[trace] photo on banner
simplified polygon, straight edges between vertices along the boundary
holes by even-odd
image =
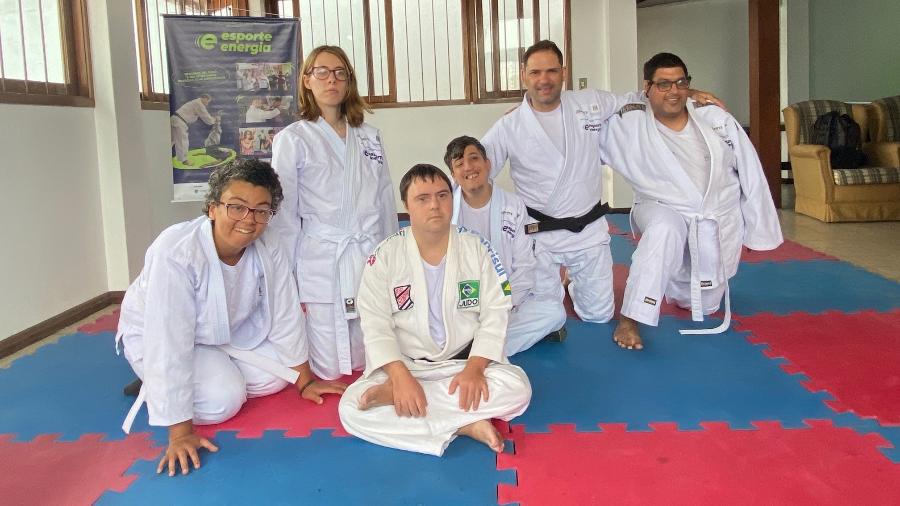
[[[274,135],[297,118],[297,88],[299,24],[295,19],[164,15],[164,26],[169,74],[171,143],[174,201],[201,201],[206,193],[208,177],[213,169],[236,158],[270,159]]]

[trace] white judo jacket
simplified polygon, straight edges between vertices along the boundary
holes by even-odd
[[[343,308],[343,301],[356,297],[362,269],[368,256],[379,242],[399,229],[394,194],[379,131],[366,123],[358,127],[347,126],[346,142],[320,117],[316,122],[301,120],[290,125],[274,136],[272,165],[279,175],[285,198],[270,227],[281,236],[292,253],[301,302],[338,304]],[[358,316],[355,311],[346,311],[345,316],[349,320]]]
[[[295,366],[308,361],[308,347],[289,259],[272,235],[265,235],[247,247],[243,255],[251,255],[260,274],[256,286],[244,288],[259,293],[257,310],[254,315],[262,330],[258,335],[232,343],[222,270],[213,240],[211,220],[204,216],[166,228],[146,251],[144,268],[128,289],[123,300],[116,340],[118,344],[125,336],[141,338],[142,346],[127,351],[132,360],[143,359],[144,383],[151,425],[167,426],[193,418],[193,349],[195,345],[230,345],[241,350],[251,350],[266,340],[272,343],[283,365]]]
[[[512,307],[518,306],[532,291],[534,287],[535,266],[534,241],[525,233],[524,226],[529,218],[524,203],[521,198],[494,185],[490,202],[490,230],[487,239],[500,258],[502,265],[506,268],[512,292]],[[468,227],[466,223],[460,223],[460,207],[463,196],[461,188],[457,186],[454,191],[452,224]]]
[[[445,262],[443,297],[443,317],[446,334],[446,344],[441,350],[430,335],[428,293],[422,260],[411,228],[407,227],[383,241],[366,263],[359,292],[359,306],[366,353],[366,377],[390,362],[403,361],[410,370],[425,370],[435,367],[458,354],[471,343],[470,356],[480,356],[496,362],[506,362],[504,348],[510,303],[510,289],[506,273],[499,258],[484,238],[461,227],[452,227]]]
[[[582,216],[592,209],[601,198],[601,164],[598,146],[601,125],[623,105],[639,95],[631,94],[621,97],[599,90],[562,91],[561,102],[566,150],[565,156],[560,152],[544,130],[525,97],[519,107],[499,119],[481,140],[492,165],[491,179],[495,178],[509,159],[510,173],[517,193],[528,207],[555,218]],[[603,218],[592,223],[578,234],[563,230],[540,233],[536,235],[544,244],[553,244],[553,251],[575,251],[609,242],[607,221]]]
[[[783,242],[779,221],[761,165],[754,147],[736,119],[724,110],[714,105],[702,106],[688,98],[687,110],[702,134],[711,155],[709,184],[705,192],[701,193],[661,137],[650,105],[643,99],[624,107],[604,125],[600,144],[603,160],[626,179],[634,189],[636,203],[651,201],[670,207],[684,216],[689,223],[689,247],[691,258],[690,267],[677,274],[673,279],[692,282],[692,299],[697,295],[698,303],[692,305],[693,319],[702,320],[699,305],[699,289],[716,287],[736,274],[742,245],[754,250],[772,250]]]

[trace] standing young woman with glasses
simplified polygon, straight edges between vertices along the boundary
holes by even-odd
[[[126,292],[122,305],[116,341],[144,385],[122,428],[128,433],[139,408],[146,399],[150,425],[169,427],[168,449],[159,463],[157,473],[168,469],[169,476],[200,466],[198,449],[219,450],[212,442],[194,432],[194,424],[218,424],[234,416],[248,398],[273,394],[293,383],[302,397],[321,405],[323,393],[341,394],[347,386],[342,383],[316,380],[308,365],[308,348],[291,270],[292,262],[273,236],[261,237],[282,201],[282,189],[275,173],[268,163],[255,160],[238,160],[214,170],[210,177],[204,216],[170,227],[161,233],[146,252],[144,269]]]
[[[283,129],[274,137],[272,163],[284,186],[284,203],[272,226],[292,251],[301,302],[305,308],[312,370],[320,377],[334,379],[365,367],[363,343],[356,304],[356,298],[363,265],[377,244],[398,229],[394,192],[379,130],[364,122],[364,113],[371,110],[358,92],[356,75],[345,52],[337,46],[321,46],[314,49],[304,61],[299,82],[300,120]]]

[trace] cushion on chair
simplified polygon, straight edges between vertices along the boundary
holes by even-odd
[[[852,117],[852,110],[851,105],[839,101],[825,100],[809,100],[792,105],[799,112],[798,131],[799,137],[798,144],[810,144],[813,134],[813,125],[818,117],[824,114],[835,110],[841,114],[846,114]]]
[[[900,168],[894,167],[889,168],[877,167],[863,167],[851,169],[832,169],[835,184],[840,186],[849,185],[895,183],[900,182]]]
[[[873,104],[880,104],[886,113],[885,124],[884,141],[893,142],[900,142],[900,96],[892,96],[873,101]]]

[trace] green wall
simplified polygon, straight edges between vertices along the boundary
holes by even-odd
[[[900,0],[809,0],[810,99],[833,99],[845,101],[868,101],[887,96],[900,95]]]

